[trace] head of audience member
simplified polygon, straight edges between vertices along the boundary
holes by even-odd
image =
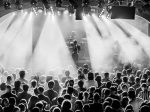
[[[85,104],[83,107],[83,112],[90,112],[90,108],[89,104]]]
[[[16,106],[15,106],[13,110],[13,112],[21,112],[20,108]]]
[[[126,83],[128,83],[128,77],[126,76],[123,77],[123,82]]]
[[[84,82],[81,80],[79,80],[78,83],[79,88],[83,88]]]
[[[18,80],[14,82],[14,87],[17,89],[19,89],[21,85],[21,82]]]
[[[66,93],[63,98],[66,100],[71,100],[71,95],[67,93]]]
[[[110,88],[111,94],[117,94],[117,88],[115,86],[111,86]]]
[[[82,72],[84,75],[88,74],[89,70],[86,68],[84,68]]]
[[[150,71],[148,70],[147,69],[145,73],[147,74],[148,78],[150,78]]]
[[[38,87],[38,92],[39,94],[43,94],[44,92],[44,88],[41,86]]]
[[[81,110],[82,112],[83,104],[81,100],[76,100],[75,103],[75,110]]]
[[[112,85],[111,81],[107,81],[109,82],[106,82],[106,88],[108,88],[109,89]]]
[[[113,110],[117,110],[121,108],[121,106],[120,101],[119,101],[116,99],[114,99],[111,105],[113,109]]]
[[[136,72],[136,76],[139,77],[140,77],[142,72],[140,71],[142,70],[137,70]]]
[[[68,70],[65,71],[65,76],[68,77],[70,77],[70,71]]]
[[[17,106],[20,108],[20,112],[26,112],[26,106],[22,103],[21,103]]]
[[[24,79],[26,74],[24,70],[21,70],[19,73],[20,79]]]
[[[53,89],[55,85],[55,82],[52,80],[48,82],[48,85],[49,89]]]
[[[143,83],[141,86],[142,90],[144,91],[148,90],[148,87],[146,83]]]
[[[110,89],[106,88],[104,91],[104,98],[107,98],[111,93]]]
[[[102,104],[103,109],[107,108],[106,107],[106,106],[110,106],[112,105],[108,102],[110,101],[104,101]]]
[[[31,82],[31,86],[32,88],[36,88],[37,86],[37,82],[34,78]]]
[[[122,75],[125,76],[127,75],[127,73],[125,69],[122,70]]]
[[[142,79],[147,80],[148,77],[147,74],[143,74],[142,77]]]
[[[121,79],[121,72],[117,72],[116,77],[117,79]]]
[[[108,97],[104,100],[107,101],[110,103],[108,104],[112,104],[113,98],[109,97]]]
[[[97,93],[95,93],[93,97],[94,103],[99,103],[100,99],[100,95]]]
[[[0,88],[1,91],[5,91],[7,86],[6,87],[6,83],[1,83]]]
[[[23,90],[24,92],[28,92],[29,86],[26,84],[23,85]]]
[[[69,86],[67,89],[67,93],[72,96],[72,95],[74,91],[73,87]]]
[[[88,75],[88,80],[90,81],[94,80],[94,74],[91,72],[89,72]]]
[[[10,85],[7,85],[6,87],[6,91],[9,92],[11,92],[12,89]]]
[[[127,70],[127,75],[130,76],[132,72],[132,69],[130,68],[128,69]]]
[[[3,98],[2,101],[2,105],[1,103],[2,107],[7,107],[9,104],[9,100],[7,98]]]
[[[83,100],[83,92],[80,92],[78,95],[78,99],[81,100]]]
[[[104,108],[104,112],[113,112],[113,110],[111,106],[107,106]]]
[[[128,97],[123,97],[121,101],[121,107],[125,109],[128,104],[129,100]]]
[[[40,109],[38,107],[34,107],[31,111],[32,112],[40,112]]]
[[[129,98],[131,101],[135,99],[136,97],[135,91],[129,91],[128,94]]]
[[[60,108],[59,107],[55,107],[52,112],[61,112]]]
[[[58,105],[62,105],[62,103],[64,100],[65,99],[61,96],[60,95],[57,99],[57,103]]]
[[[84,64],[83,67],[85,69],[89,69],[89,68],[88,64]]]
[[[150,107],[146,105],[145,105],[141,107],[139,111],[140,112],[148,112],[150,109]]]
[[[138,77],[135,78],[135,83],[138,84],[140,84],[140,78]]]
[[[7,83],[11,83],[12,82],[12,78],[9,74],[7,77]]]
[[[148,87],[149,85],[150,87],[150,78],[148,78],[146,83]]]
[[[40,111],[41,112],[43,112],[43,108],[44,106],[42,102],[37,102],[35,105],[35,107],[38,107]]]
[[[21,103],[25,105],[26,109],[28,109],[28,104],[26,100],[25,99],[21,99],[19,103],[20,105]]]
[[[65,112],[71,109],[72,107],[72,105],[70,101],[69,100],[64,100],[62,103],[61,107],[62,111],[63,112]]]
[[[98,74],[95,78],[95,80],[98,82],[96,83],[101,83],[101,76],[99,75]]]
[[[37,97],[39,94],[38,88],[34,88],[34,93]]]
[[[109,74],[110,73],[106,72],[104,74],[104,79],[110,80],[109,79]]]
[[[69,86],[73,87],[74,85],[74,80],[70,79],[72,80],[69,80],[68,84],[69,82]]]
[[[128,97],[128,92],[127,91],[123,91],[121,94],[122,99],[124,97]]]
[[[88,100],[89,93],[86,91],[83,93],[84,100]]]
[[[10,97],[9,100],[9,105],[14,106],[16,105],[16,99],[14,97]]]
[[[134,83],[135,82],[135,78],[134,75],[130,75],[129,80],[129,82]]]

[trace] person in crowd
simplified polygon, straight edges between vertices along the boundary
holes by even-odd
[[[101,81],[101,77],[102,76],[98,75],[95,77],[95,81],[97,81],[98,87],[98,88],[104,85],[102,83]]]
[[[116,77],[114,79],[114,83],[118,83],[116,84],[120,85],[122,81],[121,74],[120,72],[117,72]]]
[[[65,72],[65,77],[63,77],[61,81],[63,82],[61,83],[64,83],[68,80],[70,80],[74,78],[70,77],[70,72],[71,71],[67,70]]]
[[[13,80],[11,75],[8,75],[7,78],[6,84],[12,86],[13,86]]]
[[[32,81],[31,79],[31,87],[29,89],[29,93],[32,95],[34,95],[34,89],[38,88],[37,87],[37,82],[34,78]]]
[[[4,94],[6,91],[6,82],[5,84],[4,82],[0,84],[0,96]]]
[[[92,86],[98,87],[97,81],[95,81],[94,76],[95,75],[91,72],[89,72],[88,75],[88,81],[87,79],[84,83],[84,87],[87,89],[88,89]]]
[[[35,106],[35,104],[39,101],[38,97],[39,91],[38,93],[38,89],[35,88],[34,91],[34,95],[33,95],[29,98],[28,105],[28,110],[31,111],[32,111],[32,110]]]
[[[135,79],[135,84],[132,86],[135,90],[140,87],[140,79],[141,78],[137,77]]]
[[[17,96],[13,93],[12,94],[12,90],[11,86],[7,85],[6,89],[6,93],[1,96],[1,98],[5,98],[9,99],[10,97],[14,97],[15,99],[16,100],[17,100]]]
[[[129,105],[130,103],[133,108],[134,112],[139,112],[140,106],[144,101],[144,100],[138,97],[136,97],[135,91],[130,91],[128,92],[129,100]]]
[[[28,82],[25,78],[26,74],[26,71],[22,70],[19,72],[19,77],[20,75],[19,79],[16,79],[22,83],[20,84],[28,84]]]
[[[143,83],[142,86],[142,90],[139,94],[139,96],[138,94],[139,98],[142,98],[144,100],[148,100],[149,102],[150,98],[150,91],[148,91],[148,87],[146,83]]]
[[[49,97],[49,98],[52,103],[53,98],[58,97],[58,93],[53,89],[55,85],[55,82],[52,80],[48,82],[48,87],[50,88],[46,91],[44,93],[45,96]]]
[[[60,85],[58,80],[56,79],[54,79],[54,83],[55,83],[53,90],[57,92],[59,94],[60,94],[62,87]]]
[[[4,112],[12,112],[16,106],[16,99],[14,97],[10,97],[9,100],[9,106],[5,107],[4,108]]]
[[[21,82],[18,80],[14,82],[14,88],[11,90],[14,91],[15,94],[18,95],[18,93],[23,91],[21,88]]]
[[[82,92],[86,91],[86,88],[82,87],[84,86],[84,82],[81,80],[78,81],[78,86],[77,91],[79,92],[83,91]]]
[[[18,94],[18,96],[17,100],[18,98],[17,103],[19,103],[21,99],[25,99],[28,103],[30,97],[32,96],[32,95],[28,93],[29,86],[26,84],[24,84],[23,87],[23,91]]]
[[[83,112],[83,104],[81,100],[76,100],[75,103],[74,111],[78,111]]]
[[[47,102],[47,105],[48,103],[50,107],[51,102],[49,98],[50,97],[45,96],[44,93],[44,89],[41,85],[39,88],[38,86],[38,91],[39,95],[38,93],[38,98],[39,102],[41,100],[43,100]]]
[[[101,100],[100,102],[100,97],[98,93],[95,93],[93,97],[93,103],[90,104],[90,112],[102,112],[103,111],[102,106],[101,102],[100,104]]]
[[[70,101],[68,100],[64,100],[61,107],[61,112],[74,112],[70,109],[72,109],[72,105]]]

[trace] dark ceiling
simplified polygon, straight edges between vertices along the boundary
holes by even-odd
[[[135,4],[136,9],[140,8],[139,9],[141,10],[137,10],[136,13],[138,15],[143,17],[149,21],[150,23],[150,5],[147,5],[145,8],[145,5],[143,9],[143,4],[141,3],[137,3],[139,4]],[[17,10],[14,5],[13,6],[12,4],[12,8],[7,10],[4,9],[3,4],[3,0],[0,0],[0,16],[1,18],[4,14],[5,15],[9,13]],[[32,0],[23,0],[23,7],[24,9],[32,7],[31,6],[30,1]],[[95,1],[96,0],[92,0],[90,1],[94,3]],[[15,0],[12,0],[12,3],[14,4]],[[68,0],[63,0],[66,1]],[[54,1],[56,0],[52,0]],[[149,1],[150,1],[150,0],[147,0]]]

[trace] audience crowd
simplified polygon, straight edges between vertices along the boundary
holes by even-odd
[[[93,72],[87,64],[84,64],[83,67],[79,67],[77,72],[78,78],[71,77],[72,75],[69,70],[65,70],[62,79],[57,79],[53,76],[56,74],[46,76],[45,79],[41,77],[36,75],[31,78],[31,80],[26,80],[26,75],[27,75],[25,70],[20,70],[18,74],[12,74],[6,73],[8,74],[6,80],[1,81],[0,88],[0,112],[150,112],[150,68],[135,68],[132,64],[127,64],[123,65],[122,69],[115,69],[112,73],[108,72],[101,73],[97,72]],[[4,76],[5,72],[4,68],[0,70],[1,80]]]

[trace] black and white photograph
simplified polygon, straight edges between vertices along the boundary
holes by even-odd
[[[150,112],[150,0],[0,0],[0,112]]]

